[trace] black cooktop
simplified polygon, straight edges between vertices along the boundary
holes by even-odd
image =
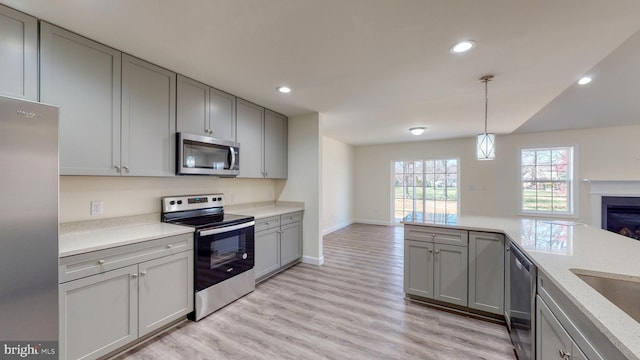
[[[200,210],[196,210],[168,213],[164,213],[162,221],[165,222],[180,225],[196,227],[196,229],[215,228],[249,222],[255,219],[251,216],[227,214],[222,210],[216,209],[204,209]]]

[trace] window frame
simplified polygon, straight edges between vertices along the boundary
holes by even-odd
[[[576,145],[545,145],[541,146],[536,146],[520,147],[518,154],[518,192],[519,196],[518,203],[518,214],[524,216],[536,216],[553,217],[574,218],[578,218],[578,197],[575,195],[578,194],[578,181],[576,181],[577,167],[576,161],[578,149]],[[523,166],[522,157],[523,151],[559,150],[560,149],[568,149],[570,153],[568,157],[568,173],[566,181],[541,180],[533,182],[553,183],[554,182],[567,184],[567,203],[568,211],[529,210],[524,210],[524,190],[522,174]]]
[[[396,219],[395,211],[396,213],[395,203],[396,199],[395,194],[395,180],[396,176],[395,167],[396,162],[410,162],[423,161],[421,162],[429,161],[456,160],[456,184],[455,188],[456,194],[456,211],[455,216],[460,217],[461,196],[460,192],[461,170],[461,162],[459,157],[453,157],[433,158],[411,159],[397,159],[391,160],[390,165],[391,169],[390,174],[391,201],[390,206],[391,223],[395,225],[402,225],[403,219],[397,220]],[[430,201],[423,198],[422,201]],[[423,207],[427,207],[425,203]]]

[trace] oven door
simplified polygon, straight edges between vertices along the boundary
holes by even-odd
[[[200,291],[253,268],[254,264],[254,229],[255,221],[209,229],[198,230],[195,237],[196,247],[195,276],[195,292]]]

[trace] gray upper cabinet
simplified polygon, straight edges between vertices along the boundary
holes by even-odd
[[[265,177],[282,179],[287,178],[287,118],[282,115],[266,109],[264,117],[264,167]]]
[[[287,177],[287,130],[288,122],[287,117],[238,98],[237,103],[237,140],[240,144],[241,152],[240,173],[238,177],[249,178],[262,178],[283,179]]]
[[[234,96],[214,88],[210,88],[209,97],[209,108],[210,136],[220,139],[234,141],[236,140],[236,97]]]
[[[495,233],[473,232],[469,232],[469,307],[499,315],[503,315],[504,309],[504,241],[504,235]]]
[[[262,170],[264,145],[263,140],[263,128],[264,108],[238,98],[237,103],[237,142],[240,143],[240,171],[238,177],[249,178],[264,178],[263,168]]]
[[[38,93],[37,20],[25,14],[0,5],[0,49],[0,94],[34,101],[38,101]]]
[[[214,137],[219,139],[235,141],[236,137],[235,131],[236,127],[235,123],[236,119],[236,97],[232,95],[178,74],[177,87],[177,131],[187,133]]]
[[[177,75],[177,123],[176,128],[178,132],[209,136],[209,86],[206,85],[180,75]]]
[[[40,53],[40,101],[60,106],[59,130],[60,146],[60,175],[118,175],[117,168],[120,164],[121,52],[46,23],[41,22]]]
[[[121,174],[133,176],[171,176],[175,174],[174,166],[175,158],[175,114],[176,74],[167,70],[128,55],[123,54],[122,61],[122,129]]]

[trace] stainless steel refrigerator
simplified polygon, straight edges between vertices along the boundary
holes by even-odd
[[[58,336],[58,198],[59,194],[58,163],[58,107],[0,96],[0,359],[25,358],[56,358]],[[21,357],[20,352],[28,355]]]

